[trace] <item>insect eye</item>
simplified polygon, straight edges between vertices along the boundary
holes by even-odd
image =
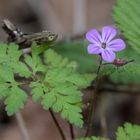
[[[55,38],[52,36],[50,36],[48,37],[49,41],[51,41]]]

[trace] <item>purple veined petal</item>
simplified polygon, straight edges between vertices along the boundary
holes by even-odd
[[[98,46],[94,44],[89,44],[88,49],[88,53],[91,54],[100,54],[101,52],[101,48]]]
[[[122,50],[125,49],[126,45],[124,41],[121,39],[115,39],[113,40],[107,44],[107,49],[110,50],[117,52]]]
[[[103,60],[107,62],[113,62],[115,60],[116,56],[114,52],[110,50],[105,49],[103,50],[102,51],[101,55]]]
[[[116,29],[110,26],[105,26],[102,30],[102,42],[107,43],[108,43],[115,37],[117,33]]]
[[[86,38],[88,41],[97,45],[100,45],[101,43],[101,36],[97,30],[95,29],[93,29],[89,31],[86,33]]]

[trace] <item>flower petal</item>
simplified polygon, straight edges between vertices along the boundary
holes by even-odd
[[[115,37],[117,33],[116,29],[110,26],[105,26],[102,30],[102,42],[107,43],[108,43]]]
[[[88,53],[91,54],[100,54],[101,52],[101,48],[100,47],[93,44],[89,44],[88,49]]]
[[[121,51],[121,50],[125,49],[126,46],[124,41],[121,39],[117,39],[113,40],[107,44],[107,49],[117,52],[117,51]]]
[[[110,50],[105,49],[103,50],[102,51],[101,55],[104,61],[109,62],[113,62],[115,60],[116,56],[114,52]]]
[[[101,43],[101,36],[97,30],[95,29],[93,29],[89,31],[86,33],[86,38],[88,41],[97,45],[100,45]]]

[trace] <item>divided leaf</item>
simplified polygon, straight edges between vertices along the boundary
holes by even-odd
[[[42,81],[32,82],[30,86],[32,87],[32,97],[35,102],[40,101],[43,106],[43,108],[47,110],[51,109],[55,112],[60,112],[62,117],[66,119],[71,123],[76,125],[77,126],[82,127],[83,123],[81,112],[83,111],[81,110],[82,104],[82,97],[81,88],[84,88],[90,85],[91,79],[92,81],[91,75],[83,75],[76,72],[75,66],[76,65],[72,66],[73,63],[69,62],[69,60],[64,58],[64,59],[52,50],[50,48],[45,54],[45,58],[46,58],[45,62],[48,66],[46,70],[44,79],[40,80]]]
[[[0,100],[3,99],[8,96],[9,92],[8,85],[4,85],[3,83],[0,83]]]
[[[23,90],[18,87],[20,84],[14,80],[14,74],[18,74],[27,78],[31,76],[31,74],[35,75],[38,74],[36,79],[32,82],[31,81],[30,87],[32,87],[32,98],[34,102],[40,101],[46,110],[51,109],[55,112],[60,112],[62,117],[66,119],[71,123],[77,126],[82,127],[83,123],[81,111],[82,103],[82,94],[80,90],[90,85],[91,80],[96,76],[92,75],[83,75],[76,72],[76,66],[77,66],[75,62],[70,62],[67,58],[63,58],[53,51],[49,49],[45,54],[46,59],[44,63],[40,56],[39,56],[43,48],[41,50],[37,48],[36,44],[33,44],[32,48],[32,52],[31,56],[29,55],[25,55],[24,63],[20,61],[22,53],[15,44],[6,45],[0,44],[1,47],[0,52],[0,99],[4,99],[4,101],[8,115],[12,115],[20,109],[24,107],[24,105],[27,100],[27,95]]]
[[[36,46],[36,44],[33,44],[31,50],[32,48],[32,55],[31,56],[29,55],[25,55],[25,62],[31,69],[34,75],[35,74],[37,73],[35,72],[45,72],[46,71],[46,67],[47,66],[43,65],[41,58],[39,57],[39,53],[41,52],[38,52],[38,48],[40,47]]]
[[[31,88],[32,86],[32,98],[34,102],[36,102],[40,100],[41,100],[44,95],[44,93],[48,91],[47,87],[41,83],[39,82],[32,82],[30,85]]]
[[[140,16],[139,16],[140,14],[139,9],[140,5],[140,1],[138,0],[133,0],[135,1],[129,0],[117,0],[116,3],[116,4],[113,9],[113,13],[112,14],[114,19],[117,26],[122,32],[124,36],[127,40],[127,43],[134,49],[139,53],[140,53],[140,45],[139,41],[140,33],[139,29],[140,25]]]
[[[19,111],[19,109],[22,109],[23,108],[25,103],[27,100],[27,96],[25,92],[19,88],[17,87],[19,86],[13,86],[13,87],[9,89],[9,92],[7,97],[5,101],[6,109],[7,113],[9,116],[14,114],[15,113]]]
[[[3,65],[9,67],[13,70],[14,73],[18,73],[21,76],[25,77],[29,77],[31,74],[29,70],[28,69],[25,64],[20,61],[20,56],[21,58],[22,53],[19,49],[18,51],[18,46],[14,44],[7,45],[3,44],[0,44],[0,65]]]
[[[140,140],[140,126],[138,125],[133,125],[129,123],[125,123],[124,126],[125,127],[119,127],[116,134],[117,136],[116,140]]]
[[[93,136],[91,137],[79,138],[75,140],[109,140],[109,139],[101,137],[97,137]]]
[[[18,111],[19,109],[23,108],[24,105],[27,99],[27,96],[25,92],[18,87],[18,83],[14,80],[14,75],[12,69],[6,66],[1,66],[0,64],[0,99],[4,98],[5,101],[4,102],[6,106],[6,110],[8,115],[12,115]]]
[[[107,65],[104,65],[106,66],[102,67],[100,74],[100,77],[105,76],[109,76],[115,72],[116,72],[117,68],[111,64]]]
[[[124,66],[117,69],[116,70],[115,72],[110,75],[111,80],[117,83],[125,83],[123,84],[134,83],[132,84],[136,83],[140,83],[140,65],[133,63],[129,64],[128,64]]]
[[[136,63],[135,62],[135,61],[130,63],[129,63],[123,66],[117,67],[116,66],[112,64],[106,65],[103,67],[102,68],[100,74],[101,78],[103,76],[109,76],[109,77],[113,82],[117,83],[121,83],[125,84],[134,83],[132,84],[137,83],[135,84],[140,83],[140,65]],[[136,62],[137,61],[139,60],[136,60]]]
[[[65,41],[60,42],[56,43],[56,46],[55,44],[54,50],[63,57],[67,57],[69,60],[77,62],[78,65],[77,70],[81,73],[88,73],[86,72],[91,73],[96,72],[96,64],[98,60],[98,56],[96,55],[89,55],[87,52],[87,50],[88,42],[82,39],[81,40]]]
[[[32,91],[32,97],[35,102],[39,101],[40,99],[44,109],[48,110],[49,109],[53,109],[53,111],[58,112],[60,112],[62,117],[70,121],[70,123],[72,123],[76,125],[77,126],[81,127],[83,123],[82,118],[81,111],[82,113],[81,106],[82,98],[82,94],[80,90],[78,89],[77,85],[72,82],[66,81],[67,80],[66,77],[68,75],[59,72],[58,77],[54,77],[56,73],[52,73],[53,69],[51,70],[49,74],[46,75],[46,77],[42,83],[38,82],[31,83],[31,85],[29,85],[33,88]],[[62,77],[60,75],[66,76],[61,78]],[[80,84],[83,86],[83,83]],[[86,83],[85,81],[84,84]],[[62,70],[61,72],[63,72]]]
[[[61,85],[59,85],[51,90],[51,91],[44,95],[42,102],[44,109],[49,110],[47,109],[52,108],[54,112],[61,112],[61,116],[66,119],[69,120],[70,123],[74,124],[79,127],[82,127],[83,123],[81,112],[82,112],[80,104],[81,104],[82,100],[81,95],[82,97],[82,93],[74,86],[64,85],[59,84]]]
[[[56,53],[56,52],[51,49],[49,49],[49,50],[45,52],[44,57],[45,60],[44,60],[46,64],[50,65],[48,66],[57,67],[61,67],[70,68],[74,68],[74,70],[77,66],[76,62],[72,61],[71,62],[67,59],[69,58],[64,58],[60,55]]]
[[[10,64],[10,66],[14,69],[14,73],[18,73],[21,77],[26,77],[27,78],[31,76],[31,73],[25,64],[21,62],[17,61],[17,63],[15,63],[15,62]]]
[[[126,123],[125,122],[124,127],[119,127],[116,133],[116,139],[114,140],[140,140],[140,125],[133,125],[130,123]],[[93,137],[88,137],[78,138],[74,140],[109,140],[108,138],[98,137],[92,136]]]
[[[44,80],[51,84],[53,87],[54,85],[57,86],[57,84],[61,83],[65,83],[67,82],[71,85],[76,85],[77,87],[81,87],[83,88],[89,86],[92,79],[91,78],[90,79],[91,75],[87,76],[89,75],[82,75],[76,72],[71,69],[65,68],[51,68],[53,69],[48,69],[48,71],[47,72]],[[94,75],[93,78],[95,78]]]

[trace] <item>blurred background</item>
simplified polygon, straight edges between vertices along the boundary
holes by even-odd
[[[11,21],[25,33],[32,33],[39,32],[43,30],[49,30],[59,34],[60,38],[68,39],[74,37],[78,35],[82,35],[91,28],[96,28],[101,29],[105,25],[114,25],[111,15],[112,10],[115,0],[51,0],[0,0],[0,23],[3,19],[7,18]],[[125,122],[140,123],[140,103],[139,101],[140,97],[139,92],[140,90],[139,85],[128,84],[124,86],[120,84],[118,85],[115,84],[110,86],[110,84],[106,85],[103,84],[102,88],[99,91],[99,100],[97,104],[96,114],[94,120],[95,122],[93,128],[93,134],[96,135],[106,136],[106,134],[113,139],[114,139],[116,128],[121,125]],[[29,99],[29,101],[25,107],[22,111],[24,118],[32,140],[48,140],[62,140],[51,118],[49,113],[44,111],[41,106],[33,103]],[[8,118],[3,110],[3,106],[1,102],[0,125],[0,140],[21,140],[20,132],[18,126],[14,117]],[[60,118],[59,115],[56,115],[62,126],[68,138],[69,138],[69,129],[67,123]],[[7,36],[4,31],[0,27],[0,41],[5,43]],[[89,102],[92,89],[87,89],[86,91],[85,102]],[[84,134],[84,129],[80,130],[75,128],[75,134],[78,136]],[[102,83],[110,83],[105,78]],[[57,48],[58,52],[62,51]],[[84,115],[87,113],[85,110]]]
[[[9,19],[25,32],[31,33],[33,32],[37,32],[43,30],[50,30],[60,34],[66,37],[77,34],[82,33],[83,33],[88,30],[87,29],[95,27],[100,27],[104,25],[112,24],[111,13],[112,7],[115,1],[116,0],[57,0],[59,1],[51,0],[10,0],[12,1],[6,0],[1,0],[0,3],[0,19],[1,21],[6,18],[8,18]],[[4,38],[2,30],[0,35],[0,39],[3,40]]]

